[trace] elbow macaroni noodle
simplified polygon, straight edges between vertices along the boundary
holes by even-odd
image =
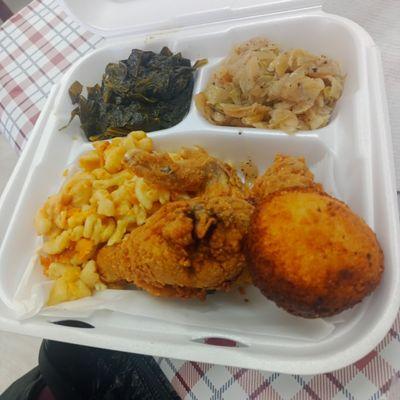
[[[96,271],[95,257],[99,248],[105,245],[110,246],[120,242],[126,234],[145,222],[146,218],[171,199],[168,191],[151,186],[142,178],[136,176],[124,165],[124,156],[127,151],[137,148],[150,152],[153,148],[151,139],[142,131],[130,132],[128,137],[93,143],[94,149],[82,155],[79,159],[79,171],[70,177],[57,194],[50,196],[43,206],[38,212],[35,219],[35,227],[38,235],[43,236],[44,242],[42,247],[40,260],[48,277],[55,281],[50,293],[48,304],[53,305],[61,302],[89,296],[96,291],[106,288]]]

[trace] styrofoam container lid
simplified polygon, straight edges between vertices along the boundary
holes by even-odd
[[[204,0],[200,1],[180,0],[167,1],[163,0],[98,0],[94,2],[78,0],[59,0],[60,4],[69,15],[88,29],[103,36],[116,36],[131,33],[147,32],[179,28],[196,25],[259,15],[276,13],[291,10],[316,7],[321,5],[322,0]]]

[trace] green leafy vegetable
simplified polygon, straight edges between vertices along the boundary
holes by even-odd
[[[133,130],[141,130],[150,131],[168,128],[180,122],[188,112],[190,105],[194,81],[194,70],[205,64],[206,60],[197,61],[193,67],[188,59],[183,58],[180,53],[174,54],[165,46],[159,54],[149,51],[133,49],[128,59],[108,64],[104,73],[101,86],[97,84],[92,87],[87,87],[87,97],[82,95],[83,87],[81,83],[75,82],[70,86],[69,93],[72,103],[78,106],[71,112],[71,120],[79,114],[82,128],[89,140],[106,139],[117,136],[124,136]]]

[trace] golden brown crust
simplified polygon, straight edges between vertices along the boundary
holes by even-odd
[[[244,185],[239,178],[235,170],[228,164],[216,158],[211,156],[203,148],[197,147],[195,148],[184,148],[175,155],[180,158],[177,162],[172,159],[170,154],[163,152],[155,152],[149,153],[143,150],[135,149],[128,154],[126,162],[135,175],[145,178],[147,182],[167,190],[175,192],[188,193],[197,197],[203,195],[208,197],[221,196],[232,196],[242,198],[244,197],[245,189]]]
[[[340,312],[355,305],[374,290],[380,281],[383,270],[383,254],[375,235],[362,219],[356,215],[342,202],[313,188],[293,188],[270,193],[257,208],[252,217],[246,244],[247,259],[254,284],[259,287],[263,294],[290,313],[309,318],[329,316]]]
[[[296,157],[279,154],[277,154],[272,165],[260,176],[256,179],[251,190],[250,196],[253,201],[258,204],[259,203],[270,194],[277,191],[294,187],[313,187],[317,190],[322,190],[322,185],[314,183],[314,176],[307,166],[304,157]]]
[[[97,261],[99,273],[105,281],[120,280],[131,282],[157,296],[178,297],[184,298],[195,297],[204,298],[209,290],[228,290],[240,276],[243,281],[243,271],[246,266],[241,244],[247,231],[253,207],[244,200],[230,197],[214,197],[209,199],[199,198],[174,202],[165,205],[148,219],[144,225],[132,231],[122,243],[101,249],[98,254]]]

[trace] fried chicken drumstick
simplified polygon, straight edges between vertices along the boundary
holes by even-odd
[[[115,283],[122,281],[130,282],[154,295],[159,296],[188,298],[193,297],[204,298],[209,290],[226,290],[246,273],[244,256],[242,250],[242,240],[247,232],[253,206],[244,200],[230,197],[214,197],[210,198],[197,198],[169,203],[165,205],[149,218],[144,225],[133,231],[122,243],[101,249],[97,258],[98,269],[104,282]]]
[[[172,202],[163,206],[140,227],[136,229],[120,244],[101,249],[97,258],[98,269],[104,281],[108,283],[132,283],[157,296],[179,297],[186,298],[195,297],[204,298],[207,292],[213,290],[226,290],[238,282],[250,282],[249,274],[246,268],[242,248],[242,240],[247,231],[253,206],[244,199],[247,191],[232,166],[210,156],[201,148],[181,150],[174,159],[167,153],[148,152],[137,150],[131,151],[127,158],[127,163],[134,173],[153,185],[174,192],[190,193],[195,198]]]

